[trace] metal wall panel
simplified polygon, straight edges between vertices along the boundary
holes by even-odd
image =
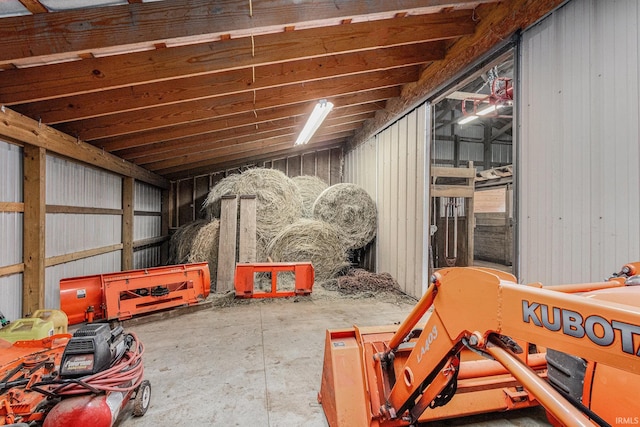
[[[23,154],[23,148],[0,140],[0,181],[3,185],[0,185],[0,201],[5,202],[23,202],[23,164],[22,160]]]
[[[72,214],[46,214],[46,225],[45,252],[47,257],[62,255],[85,250],[117,244],[122,242],[122,217],[118,215]]]
[[[345,155],[344,169],[346,182],[351,182],[363,187],[376,202],[378,213],[378,227],[376,241],[376,271],[389,273],[397,279],[403,291],[416,297],[420,297],[424,291],[427,278],[427,239],[425,234],[428,230],[428,195],[425,180],[428,175],[425,161],[428,157],[428,106],[423,105],[408,114],[386,129]]]
[[[156,237],[161,236],[161,216],[156,216],[134,215],[134,241]]]
[[[140,269],[147,268],[153,266],[157,266],[161,265],[161,251],[159,246],[154,246],[141,249],[135,251],[133,255],[133,269]]]
[[[53,205],[78,206],[85,207],[122,209],[122,178],[117,175],[47,154],[46,161],[46,203]]]
[[[0,212],[0,267],[5,266],[22,263],[23,259],[23,213],[19,212]]]
[[[521,137],[519,161],[519,201],[520,245],[519,276],[522,281],[539,281],[548,284],[602,280],[626,262],[640,260],[640,168],[639,90],[640,10],[637,0],[583,0],[570,2],[533,27],[523,33],[521,55]]]
[[[13,320],[22,317],[22,288],[23,276],[21,273],[3,277],[0,277],[0,312],[9,320]]]
[[[155,212],[161,212],[162,208],[162,190],[158,188],[139,181],[135,181],[134,188],[134,210],[138,211]]]
[[[50,308],[60,308],[59,289],[59,283],[61,279],[66,278],[119,271],[121,270],[121,251],[115,251],[109,253],[53,266],[45,268],[45,307]]]

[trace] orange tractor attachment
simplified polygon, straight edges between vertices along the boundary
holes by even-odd
[[[321,389],[318,397],[330,426],[407,426],[439,419],[543,405],[552,424],[572,427],[617,424],[618,420],[640,415],[640,404],[635,397],[640,393],[640,285],[640,277],[636,275],[640,264],[627,264],[620,274],[606,282],[544,288],[539,284],[520,286],[512,275],[495,270],[480,268],[447,268],[435,274],[427,291],[400,326],[353,328],[327,331]],[[589,361],[581,365],[582,372],[564,377],[558,373],[572,372],[566,359]],[[554,370],[549,367],[547,348],[554,349]]]
[[[60,308],[67,314],[70,324],[77,324],[87,321],[120,319],[124,320],[137,315],[174,307],[197,304],[203,301],[210,294],[210,276],[207,262],[191,264],[177,265],[62,279],[60,283]]]
[[[236,266],[235,278],[234,282],[235,288],[235,296],[241,298],[256,298],[287,297],[301,295],[309,295],[312,291],[314,280],[314,270],[311,262],[294,262],[290,263],[282,262],[272,262],[270,263],[238,263]],[[255,292],[254,287],[254,280],[256,272],[266,272],[271,274],[271,289],[267,292]],[[278,290],[277,279],[279,272],[293,272],[295,275],[295,287],[293,291]]]

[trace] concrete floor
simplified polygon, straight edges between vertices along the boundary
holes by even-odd
[[[403,297],[367,298],[341,298],[314,294],[313,296],[290,299],[241,301],[225,307],[218,306],[160,321],[126,327],[138,335],[145,346],[145,376],[152,384],[151,403],[147,413],[141,418],[130,417],[130,408],[121,415],[120,427],[195,426],[254,426],[258,427],[295,426],[327,426],[323,411],[316,399],[319,390],[323,359],[325,329],[332,328],[384,325],[401,322],[413,307],[413,301]],[[547,426],[540,408],[504,415],[497,414],[448,421],[429,425],[520,426]]]

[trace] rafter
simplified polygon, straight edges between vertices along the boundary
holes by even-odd
[[[287,27],[306,28],[333,25],[347,17],[351,21],[391,18],[399,13],[435,13],[447,7],[463,7],[469,0],[407,0],[390,2],[381,0],[364,2],[344,1],[338,8],[333,0],[315,0],[312,5],[284,0],[254,1],[252,6],[253,14],[249,15],[249,3],[245,0],[228,0],[216,2],[214,8],[209,0],[166,0],[159,2],[72,10],[39,16],[28,16],[5,18],[0,29],[0,63],[8,63],[29,58],[33,62],[51,57],[63,59],[72,58],[81,53],[90,52],[106,54],[112,51],[137,50],[148,48],[159,43],[176,44],[188,44],[218,40],[224,35],[231,38],[281,32]],[[19,0],[33,13],[47,12],[45,8],[36,0]],[[495,0],[475,0],[475,4]]]
[[[450,39],[473,33],[475,26],[471,12],[463,10],[441,15],[425,15],[371,22],[356,23],[319,29],[312,29],[290,32],[285,40],[280,34],[275,34],[158,50],[150,52],[140,52],[112,57],[92,58],[74,62],[49,65],[33,68],[3,71],[3,83],[0,87],[0,103],[11,105],[116,88],[200,75],[214,72],[324,56],[331,54],[353,52],[415,43]]]
[[[97,117],[118,112],[127,112],[155,106],[169,105],[190,100],[204,99],[219,96],[318,80],[380,70],[385,70],[430,62],[444,58],[444,42],[439,41],[329,56],[222,72],[187,78],[176,79],[169,82],[160,82],[36,102],[11,107],[16,111],[29,116],[37,116],[45,123],[49,124]]]
[[[183,103],[178,106],[167,106],[151,108],[139,111],[118,114],[59,125],[55,127],[71,135],[76,135],[86,141],[129,133],[138,130],[160,128],[181,123],[192,123],[196,121],[285,105],[339,96],[377,88],[397,86],[416,80],[419,69],[415,66],[389,71],[378,71],[355,76],[349,76],[286,86],[233,95]]]

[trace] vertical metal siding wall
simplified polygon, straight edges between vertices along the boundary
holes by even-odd
[[[407,294],[418,297],[422,295],[427,273],[425,234],[425,221],[428,196],[425,187],[425,160],[428,156],[428,145],[426,139],[428,133],[428,107],[423,105],[410,113],[365,143],[345,155],[345,180],[363,187],[376,202],[378,213],[378,222],[376,254],[377,272],[387,272],[397,279],[401,287]]]
[[[519,177],[520,229],[520,280],[552,284],[601,280],[625,263],[640,260],[640,208],[639,91],[640,8],[637,0],[577,0],[569,3],[523,34],[522,47],[522,95],[520,103],[522,110]]]
[[[46,204],[57,205],[115,209],[122,209],[122,180],[120,176],[72,162],[58,157],[47,155],[46,164]],[[61,255],[120,243],[122,238],[122,215],[86,214],[46,214],[45,252],[47,257]],[[59,306],[59,282],[61,278],[120,270],[121,262],[121,251],[112,252],[46,268],[45,275],[45,306],[55,308]]]
[[[22,163],[23,151],[21,147],[0,141],[0,202],[23,202],[23,172]],[[7,266],[22,263],[23,259],[23,212],[0,212],[0,266]],[[0,311],[9,319],[15,319],[21,317],[22,296],[22,273],[0,277]]]
[[[162,190],[136,180],[134,188],[134,211],[153,212],[161,213],[162,209]],[[161,216],[134,215],[134,241],[161,236],[162,232],[161,227]],[[135,269],[150,267],[160,266],[161,258],[160,246],[154,246],[135,250],[133,256],[133,265]]]

